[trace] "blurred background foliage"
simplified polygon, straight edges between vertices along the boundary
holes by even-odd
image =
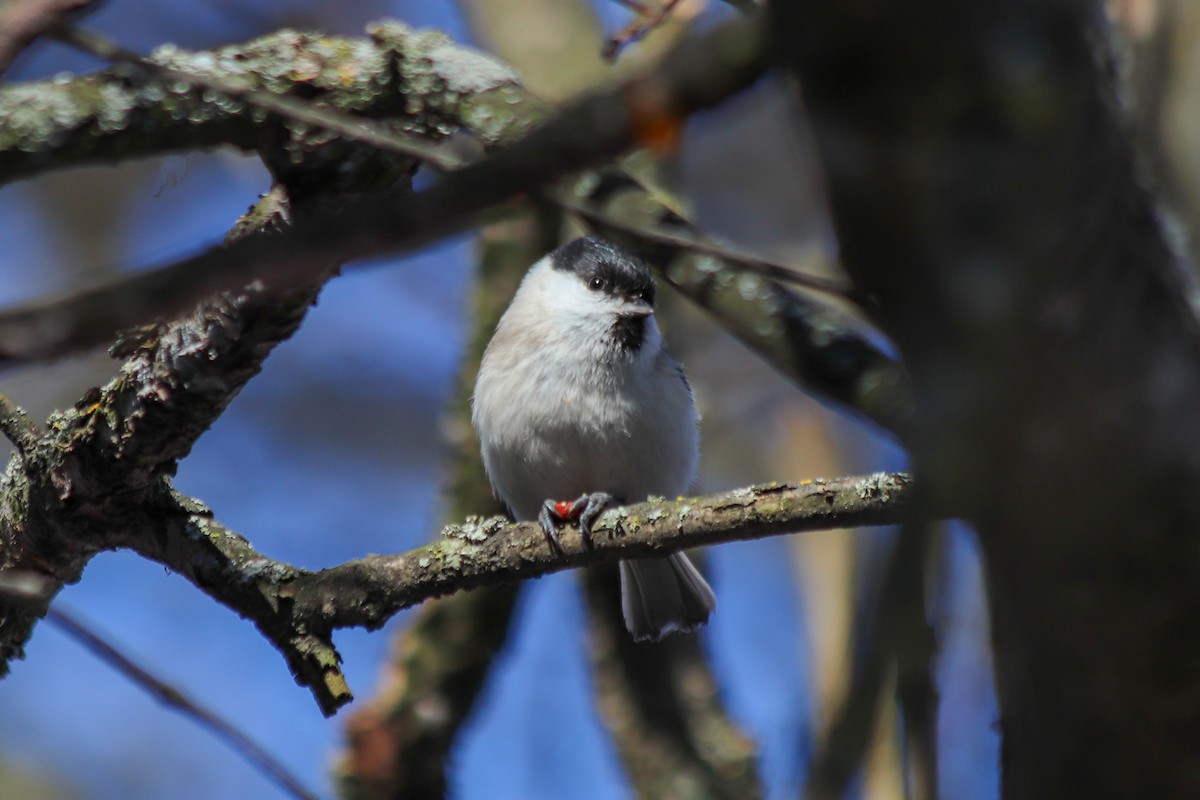
[[[423,543],[441,516],[446,440],[441,426],[469,331],[468,302],[478,259],[473,236],[445,240],[398,264],[388,260],[331,281],[298,336],[282,345],[180,468],[177,484],[270,556],[310,568],[334,564],[371,552],[398,552]],[[726,545],[707,554],[707,568],[722,605],[702,637],[730,713],[758,743],[768,797],[796,797],[816,740],[845,691],[853,658],[847,644],[890,531],[870,530],[819,533]],[[279,792],[190,721],[164,709],[53,627],[43,623],[0,690],[0,798],[235,798],[275,796]],[[532,90],[555,102],[647,66],[677,37],[734,13],[721,2],[680,3],[670,22],[608,64],[599,56],[605,37],[629,22],[629,10],[606,0],[462,0],[458,2],[259,0],[112,0],[86,24],[143,53],[164,42],[199,50],[292,26],[359,35],[367,22],[387,16],[442,30],[513,63]],[[255,158],[215,151],[56,173],[0,189],[0,302],[6,305],[189,252],[216,241],[269,183]],[[151,669],[244,727],[324,796],[332,791],[332,767],[343,745],[345,714],[328,721],[290,680],[276,652],[249,626],[181,580],[128,553],[101,555],[57,600]],[[523,587],[513,632],[455,752],[450,785],[461,798],[627,798],[632,792],[597,714],[590,682],[584,604],[575,574],[558,574]],[[679,150],[652,165],[652,171],[701,229],[750,251],[810,270],[830,270],[837,260],[803,117],[778,77],[690,122]],[[697,490],[901,468],[904,454],[876,431],[805,396],[681,300],[663,292],[666,335],[691,376],[703,415],[703,467]],[[1110,4],[1132,55],[1129,88],[1154,179],[1163,185],[1189,238],[1198,232],[1200,49],[1200,6],[1183,0],[1127,0]],[[944,797],[996,797],[998,751],[984,603],[974,545],[967,531],[951,528],[935,583],[933,618],[940,642],[941,783]],[[117,364],[99,353],[4,375],[3,390],[39,419],[109,378]],[[360,704],[373,693],[393,635],[412,615],[402,615],[381,633],[343,632],[336,638]],[[884,715],[858,794],[875,798],[901,797],[894,715]],[[14,81],[100,66],[60,46],[41,43],[26,53],[5,78]]]

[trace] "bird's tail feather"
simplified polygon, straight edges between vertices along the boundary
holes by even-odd
[[[664,558],[644,559],[620,562],[622,606],[626,627],[636,641],[657,641],[673,631],[691,631],[705,624],[716,605],[715,597],[708,584],[696,568],[683,553],[674,553]]]

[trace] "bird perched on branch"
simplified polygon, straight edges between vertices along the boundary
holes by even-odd
[[[586,544],[596,518],[610,504],[642,501],[650,495],[675,496],[686,492],[694,477],[698,460],[697,415],[689,386],[679,363],[669,354],[654,317],[655,284],[647,266],[602,238],[576,238],[531,266],[485,351],[473,399],[473,423],[480,440],[483,458],[492,486],[518,520],[538,519],[553,546],[561,549],[558,528],[575,521]],[[621,562],[622,606],[626,626],[636,640],[656,640],[673,631],[691,631],[706,622],[716,603],[709,585],[682,552],[664,557]]]

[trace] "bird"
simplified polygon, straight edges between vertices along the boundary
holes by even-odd
[[[592,524],[608,506],[642,501],[651,495],[673,497],[686,493],[694,479],[699,459],[699,421],[691,389],[681,366],[668,350],[654,316],[655,282],[646,264],[606,239],[582,236],[561,246],[530,266],[485,350],[472,399],[472,423],[480,442],[482,457],[492,488],[517,520],[538,520],[552,546],[561,550],[558,527],[576,521],[585,544],[590,542]],[[663,557],[620,561],[622,612],[626,627],[636,641],[657,641],[672,632],[691,632],[706,623],[717,604],[710,586],[684,553],[675,552]]]

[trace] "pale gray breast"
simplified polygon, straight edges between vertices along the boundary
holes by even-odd
[[[488,432],[482,443],[484,460],[495,489],[520,519],[535,518],[544,499],[572,499],[586,492],[605,491],[631,503],[652,494],[672,496],[686,491],[694,475],[698,454],[696,416],[689,389],[670,356],[661,350],[642,359],[629,359],[602,369],[587,357],[558,362],[547,359],[543,351],[533,347],[505,349],[507,353],[536,354],[532,357],[498,359],[477,386],[475,412],[477,429]]]

